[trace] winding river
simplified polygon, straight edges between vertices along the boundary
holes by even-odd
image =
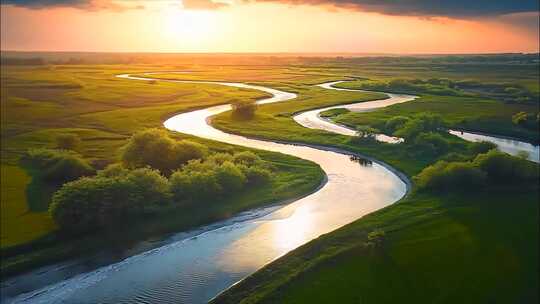
[[[145,241],[119,252],[106,252],[41,268],[2,282],[2,303],[205,303],[225,289],[279,257],[322,234],[332,231],[365,215],[395,202],[407,194],[408,180],[402,174],[376,161],[359,162],[345,152],[323,147],[280,143],[252,139],[225,133],[207,124],[211,116],[230,110],[230,105],[219,105],[200,110],[179,114],[165,121],[164,126],[171,130],[228,143],[289,154],[312,161],[320,165],[327,175],[327,181],[315,192],[288,204],[258,209],[243,213],[228,220],[187,232],[174,234],[165,238]],[[116,77],[133,81],[146,81],[155,80],[180,83],[204,83],[259,90],[272,94],[272,97],[260,100],[259,104],[286,101],[295,98],[295,94],[264,87],[239,83],[153,79],[150,72],[141,78],[125,74]],[[350,108],[369,110],[411,100],[414,96],[396,95],[384,100],[344,106]],[[317,121],[305,122],[307,111],[294,118],[307,127],[322,128]],[[320,120],[325,128],[333,128],[328,121]],[[331,89],[334,82],[320,85]],[[337,126],[332,131],[338,133],[344,127]]]
[[[375,110],[379,108],[410,101],[418,98],[418,96],[403,94],[385,93],[389,98],[384,99],[346,105],[333,106],[302,112],[294,117],[295,121],[305,127],[323,130],[339,134],[351,136],[355,136],[356,131],[346,126],[337,124],[320,116],[322,112],[333,109],[342,108],[347,109],[353,112],[366,112]],[[475,133],[458,130],[449,130],[449,133],[468,141],[488,141],[494,143],[500,151],[516,156],[526,152],[528,159],[536,163],[540,162],[540,146],[524,142],[518,140],[485,134]],[[363,90],[347,89],[335,87],[334,85],[345,81],[335,81],[316,85],[322,88],[341,91],[368,92]],[[382,134],[377,134],[376,139],[381,142],[396,143],[403,141],[403,139]]]

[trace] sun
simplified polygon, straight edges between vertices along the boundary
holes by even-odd
[[[213,38],[216,30],[216,19],[213,12],[207,11],[197,11],[177,9],[178,10],[167,10],[162,13],[162,33],[166,39],[180,39],[187,40],[192,43],[203,42]]]

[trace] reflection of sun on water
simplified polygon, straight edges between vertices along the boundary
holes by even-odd
[[[307,239],[311,239],[312,236],[307,234],[307,232],[313,232],[312,225],[313,215],[311,211],[311,207],[308,205],[302,205],[296,209],[292,215],[286,219],[274,221],[273,226],[274,230],[273,235],[273,239],[276,246],[282,253],[288,252],[290,250],[297,247],[301,244],[305,243]]]

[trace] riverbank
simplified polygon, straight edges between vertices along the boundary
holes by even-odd
[[[505,303],[520,302],[535,303],[538,295],[538,187],[524,191],[518,190],[494,190],[464,195],[438,196],[414,193],[399,203],[376,212],[338,230],[322,236],[268,265],[219,296],[213,303],[299,303],[330,302],[353,303],[361,300],[365,303],[394,303],[397,297],[404,303],[417,303],[436,298],[439,303],[454,303],[458,298],[461,303],[483,303],[495,298]],[[370,237],[370,233],[384,231],[381,241],[374,245]]]

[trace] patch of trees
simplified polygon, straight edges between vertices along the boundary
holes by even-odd
[[[74,180],[81,177],[95,174],[95,170],[91,167],[89,163],[78,154],[72,151],[65,150],[43,149],[31,149],[21,157],[21,161],[22,165],[31,170],[38,177],[48,181],[57,182],[64,182]]]
[[[104,169],[96,172],[81,155],[69,150],[39,149],[29,150],[21,159],[22,165],[31,170],[34,176],[55,184],[63,184],[53,196],[49,209],[51,216],[62,230],[76,232],[112,227],[132,217],[151,213],[164,212],[170,208],[181,208],[187,204],[195,203],[206,204],[210,200],[215,201],[240,192],[249,187],[269,183],[272,177],[272,167],[253,152],[247,151],[232,154],[226,153],[217,153],[209,154],[206,146],[187,140],[173,140],[165,130],[149,129],[134,134],[121,153],[121,163],[109,165]],[[64,148],[75,148],[78,143],[78,137],[70,135],[61,135],[56,138],[58,146]]]
[[[467,191],[484,188],[489,185],[493,186],[504,185],[516,185],[523,186],[529,184],[536,184],[539,177],[539,168],[538,164],[533,163],[522,158],[514,157],[496,150],[491,150],[486,153],[478,154],[472,161],[448,161],[442,160],[426,168],[415,177],[419,189],[438,192]]]
[[[534,130],[538,130],[540,121],[540,113],[535,113],[537,114],[524,112],[523,111],[517,113],[512,116],[512,120],[513,124],[529,129]]]
[[[217,153],[203,160],[194,160],[173,173],[170,178],[171,191],[176,201],[196,201],[202,199],[213,199],[228,195],[240,191],[247,186],[267,183],[271,178],[271,170],[258,156],[251,152],[243,152],[232,155],[224,153]]]
[[[150,167],[158,170],[167,176],[174,170],[185,164],[190,160],[203,158],[208,152],[207,147],[198,143],[187,140],[173,140],[165,130],[155,129],[148,129],[134,134],[129,140],[127,144],[124,148],[121,156],[123,164],[128,168],[137,168]]]

